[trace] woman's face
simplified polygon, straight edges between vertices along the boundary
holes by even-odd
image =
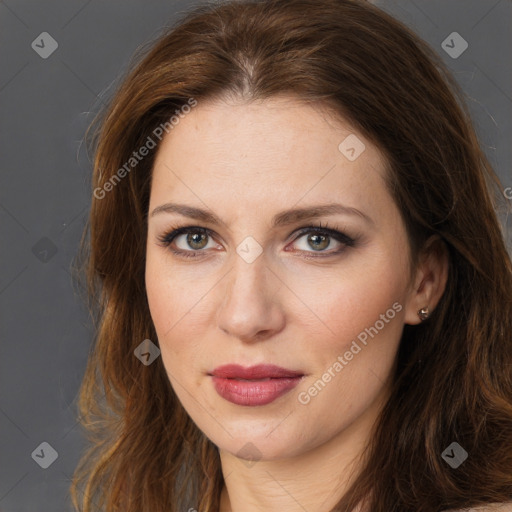
[[[408,242],[403,221],[384,183],[384,159],[375,146],[345,122],[336,123],[316,109],[283,97],[249,104],[199,102],[163,139],[154,164],[148,219],[146,285],[151,315],[157,332],[161,356],[174,391],[194,422],[223,451],[244,458],[270,460],[298,455],[343,439],[355,441],[365,433],[386,396],[402,330],[412,306]],[[195,227],[167,239],[168,246],[162,241],[174,228]],[[275,365],[284,370],[264,366],[251,372],[242,370],[258,365]]]

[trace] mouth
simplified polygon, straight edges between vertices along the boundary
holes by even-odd
[[[208,374],[212,379],[215,390],[224,399],[237,405],[248,406],[259,406],[269,404],[295,387],[305,376],[304,372],[287,369],[273,365],[259,365],[247,368],[237,365],[231,364],[219,367]]]
[[[258,380],[266,380],[276,378],[292,378],[304,376],[303,372],[288,369],[274,365],[266,364],[262,364],[250,367],[245,367],[235,364],[229,364],[215,368],[210,375],[216,377],[251,381]]]

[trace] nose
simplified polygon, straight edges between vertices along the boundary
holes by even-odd
[[[264,340],[270,338],[282,330],[285,324],[285,314],[279,299],[279,289],[283,285],[267,265],[263,254],[249,264],[236,254],[233,267],[226,277],[225,285],[220,291],[224,295],[217,313],[217,321],[220,329],[231,336],[247,343]]]

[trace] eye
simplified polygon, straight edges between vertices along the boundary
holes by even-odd
[[[294,239],[294,244],[298,245],[298,249],[303,252],[318,253],[322,257],[341,253],[347,247],[353,247],[355,244],[355,240],[337,229],[331,229],[326,226],[316,225],[312,225],[301,229],[298,237]]]
[[[209,249],[218,246],[214,242],[212,236],[212,232],[206,228],[195,226],[186,226],[172,229],[159,238],[160,243],[165,247],[169,247],[174,254],[185,257],[197,257],[197,252],[204,252],[204,249]],[[172,247],[173,243],[177,248]]]
[[[357,241],[335,228],[320,225],[307,226],[299,230],[298,236],[294,239],[293,244],[298,245],[298,252],[307,253],[309,258],[326,257],[339,254],[349,247],[353,247]],[[212,230],[198,226],[184,226],[174,228],[158,238],[161,245],[170,249],[172,253],[180,257],[191,258],[200,257],[202,252],[206,253],[206,249],[223,248],[220,244],[215,243]],[[287,247],[283,250],[289,252],[293,250]]]

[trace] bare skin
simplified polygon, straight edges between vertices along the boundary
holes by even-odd
[[[346,122],[333,120],[318,109],[285,97],[258,102],[201,102],[163,139],[154,167],[148,218],[146,285],[152,318],[158,335],[162,359],[174,390],[194,422],[219,449],[225,482],[220,512],[284,511],[328,512],[338,501],[360,467],[360,455],[371,434],[372,427],[389,394],[390,378],[404,324],[419,324],[418,310],[426,305],[433,311],[443,292],[447,275],[447,254],[431,243],[411,275],[407,233],[398,209],[384,183],[384,159],[376,147]],[[266,405],[250,406],[231,403],[216,392],[209,371],[228,362],[248,366],[267,362],[304,373],[303,379],[295,388]],[[273,226],[273,217],[285,210],[337,203],[352,209],[311,219],[295,219],[291,224]],[[176,212],[151,213],[165,203],[178,203],[204,209],[220,218],[220,222],[187,218]],[[166,247],[159,241],[172,227],[197,226],[209,229],[211,233],[192,239],[181,233]],[[352,161],[337,147],[352,133],[366,148]],[[320,224],[349,236],[353,242],[311,232],[299,233],[302,227]],[[238,246],[256,252],[259,246],[262,251],[250,264],[237,251]],[[257,245],[244,245],[251,236]],[[367,332],[367,344],[358,342]],[[355,353],[354,340],[361,349]],[[170,249],[183,251],[179,256]]]

